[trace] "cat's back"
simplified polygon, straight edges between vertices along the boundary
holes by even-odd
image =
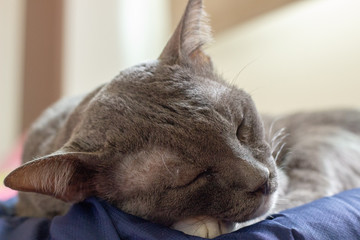
[[[284,186],[282,188],[289,188],[284,192],[298,189],[298,185],[306,182],[311,186],[321,186],[321,190],[315,191],[307,196],[308,200],[301,202],[304,203],[316,199],[323,196],[330,195],[352,188],[360,187],[360,173],[359,169],[360,151],[360,111],[355,109],[339,109],[333,110],[310,112],[302,112],[276,118],[264,116],[264,122],[269,138],[270,143],[273,147],[274,156],[276,156],[277,164],[286,170],[290,182],[288,187]],[[313,197],[308,198],[313,194]]]
[[[290,132],[298,131],[309,128],[316,127],[325,126],[338,127],[356,134],[360,134],[360,111],[355,109],[336,109],[334,110],[321,111],[302,113],[298,113],[279,118],[279,123],[287,128]]]
[[[313,130],[320,129],[327,129],[327,131],[332,131],[336,130],[349,132],[356,135],[360,135],[360,110],[352,109],[335,109],[331,110],[308,112],[300,112],[276,117],[268,115],[263,115],[263,120],[266,131],[270,139],[276,135],[283,128],[283,133],[288,135],[288,140],[295,137],[295,136],[302,135]]]

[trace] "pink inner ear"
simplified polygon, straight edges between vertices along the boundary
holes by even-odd
[[[34,192],[53,196],[65,201],[76,202],[82,200],[93,193],[93,184],[91,184],[95,171],[92,171],[87,168],[72,154],[61,154],[59,155],[54,155],[32,161],[16,169],[8,175],[4,181],[5,185],[15,190],[30,192]]]
[[[211,67],[212,65],[211,58],[204,53],[200,48],[198,48],[190,54],[189,58],[194,62],[194,64],[200,67],[202,66],[206,66],[206,65]]]

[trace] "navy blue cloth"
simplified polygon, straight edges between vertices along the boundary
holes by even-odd
[[[151,240],[160,239],[183,240],[199,240],[203,238],[186,235],[182,233],[147,221],[123,212],[103,201],[95,198],[90,198],[81,203],[75,204],[65,216],[56,217],[52,220],[41,218],[13,217],[13,209],[16,199],[0,203],[0,240],[40,240],[44,239],[69,240],[79,239],[92,240],[141,239]],[[326,197],[302,206],[284,211],[256,224],[216,238],[217,240],[234,239],[250,240],[287,239],[360,239],[360,189],[346,191],[331,197]]]

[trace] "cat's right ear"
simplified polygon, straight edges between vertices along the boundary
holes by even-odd
[[[163,62],[170,65],[177,64],[187,64],[194,65],[197,67],[208,66],[212,66],[211,60],[202,50],[203,45],[212,40],[210,27],[207,22],[206,13],[203,8],[202,0],[189,0],[184,13],[176,29],[161,54],[159,59]]]
[[[98,169],[96,165],[99,159],[99,155],[95,153],[69,152],[63,152],[59,151],[52,154],[34,160],[26,163],[13,171],[5,178],[4,182],[5,186],[9,187],[15,190],[30,192],[34,192],[49,195],[68,202],[77,202],[83,200],[89,196],[93,196],[96,191],[95,179]]]

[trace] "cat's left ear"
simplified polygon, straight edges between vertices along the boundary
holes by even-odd
[[[175,31],[162,52],[159,58],[161,61],[170,65],[177,64],[189,64],[199,67],[205,66],[212,67],[211,59],[202,51],[203,45],[212,40],[211,29],[207,22],[206,13],[203,8],[203,4],[201,0],[189,0],[185,11]]]
[[[67,152],[58,151],[53,154],[33,160],[21,166],[13,171],[5,178],[4,183],[6,186],[16,190],[28,192],[34,192],[49,195],[68,202],[77,202],[82,200],[89,196],[93,196],[96,191],[94,180],[96,176],[97,170],[95,162],[99,158],[97,154],[93,153]]]

